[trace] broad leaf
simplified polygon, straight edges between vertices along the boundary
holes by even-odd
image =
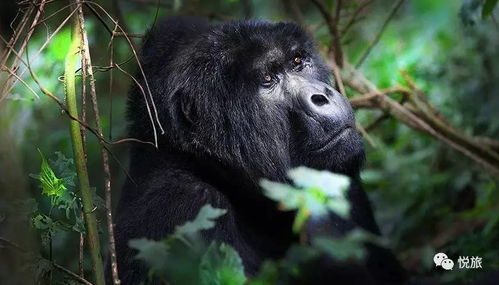
[[[42,159],[40,176],[38,178],[42,187],[42,193],[52,198],[61,198],[64,194],[67,189],[63,183],[62,179],[58,178],[52,169],[49,165],[45,157],[42,152],[38,150]]]
[[[200,266],[200,272],[201,284],[212,285],[218,284],[231,285],[236,285],[243,284],[246,280],[242,261],[238,253],[230,246],[223,243],[219,244],[216,242],[212,242],[201,259]]]
[[[164,241],[156,241],[143,238],[139,239],[133,239],[129,241],[128,246],[138,250],[138,254],[134,257],[144,261],[154,270],[159,270],[163,269],[165,263],[168,257],[168,253],[169,247]]]
[[[215,224],[215,220],[226,213],[227,211],[224,209],[213,208],[211,205],[204,205],[200,210],[198,214],[194,220],[187,222],[182,225],[176,227],[175,231],[175,235],[180,236],[184,235],[188,235],[199,232],[199,231],[208,229],[212,228]]]
[[[493,11],[496,6],[497,6],[498,0],[486,0],[482,8],[482,18],[484,19],[488,17]]]

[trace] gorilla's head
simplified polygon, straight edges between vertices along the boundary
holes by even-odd
[[[167,131],[159,148],[174,149],[195,154],[199,158],[211,157],[231,167],[239,167],[252,176],[275,178],[282,177],[288,168],[301,165],[353,175],[357,173],[363,158],[363,149],[360,137],[356,130],[352,108],[346,99],[330,85],[330,73],[306,33],[296,25],[288,23],[245,22],[214,26],[200,22],[192,25],[192,31],[182,31],[183,37],[179,39],[167,39],[168,35],[153,34],[155,46],[144,46],[144,65],[162,123]],[[135,132],[143,132],[146,125],[142,124],[141,129]]]

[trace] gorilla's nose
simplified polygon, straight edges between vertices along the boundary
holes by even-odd
[[[318,117],[326,119],[340,119],[348,115],[349,111],[348,104],[344,99],[342,95],[331,86],[323,82],[314,79],[295,76],[288,79],[293,88],[290,94],[294,93],[299,103],[299,107],[303,109],[305,112],[314,117]]]
[[[318,90],[313,90],[312,92],[308,92],[301,95],[304,105],[308,112],[312,113],[312,114],[324,117],[331,117],[335,115],[341,108],[339,109],[336,103],[338,98],[334,98],[339,94],[333,90],[329,90],[333,88],[329,88],[323,91],[326,92],[321,92]]]
[[[310,98],[312,104],[319,108],[325,105],[330,104],[329,100],[325,94],[313,94]]]

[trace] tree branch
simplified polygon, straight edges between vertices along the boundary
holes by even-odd
[[[97,226],[97,219],[94,211],[93,194],[90,186],[81,133],[80,126],[77,121],[70,121],[71,138],[75,164],[76,167],[84,213],[89,246],[91,255],[93,271],[96,285],[105,285],[104,270],[102,260],[100,242]],[[72,23],[72,39],[70,47],[66,57],[64,83],[67,104],[69,112],[73,117],[78,118],[78,112],[76,96],[76,85],[75,78],[76,62],[80,48],[80,44],[82,40],[81,33],[82,33],[78,17],[74,15]],[[74,5],[76,9],[81,10],[81,4],[80,0],[70,0],[70,4]]]
[[[341,40],[338,28],[339,21],[341,8],[342,3],[341,0],[337,0],[334,18],[328,10],[326,3],[322,0],[311,0],[316,5],[320,12],[323,16],[329,30],[331,37],[332,44],[330,47],[330,51],[334,56],[336,64],[340,67],[343,67],[343,53],[341,47]]]
[[[383,23],[380,29],[377,34],[360,59],[354,67],[358,69],[366,59],[375,45],[377,44],[386,28],[388,24],[395,14],[403,2],[405,0],[398,0],[394,5],[391,10],[389,14]]]
[[[105,196],[106,210],[107,223],[109,238],[109,247],[111,259],[111,269],[113,280],[113,284],[118,285],[121,283],[118,276],[118,272],[114,233],[114,227],[112,215],[111,179],[108,153],[103,142],[99,140],[101,148],[101,155],[103,163]],[[87,33],[85,25],[85,19],[81,5],[79,5],[77,13],[78,17],[79,30],[81,34],[82,69],[85,70],[90,80],[90,95],[94,112],[97,131],[102,138],[103,134],[100,118],[96,90],[94,73],[93,70],[91,60]],[[76,4],[80,2],[80,0],[76,0]]]

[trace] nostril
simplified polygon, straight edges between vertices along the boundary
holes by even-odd
[[[315,105],[320,107],[324,105],[329,104],[329,102],[326,96],[321,94],[315,94],[311,96],[311,100]]]

